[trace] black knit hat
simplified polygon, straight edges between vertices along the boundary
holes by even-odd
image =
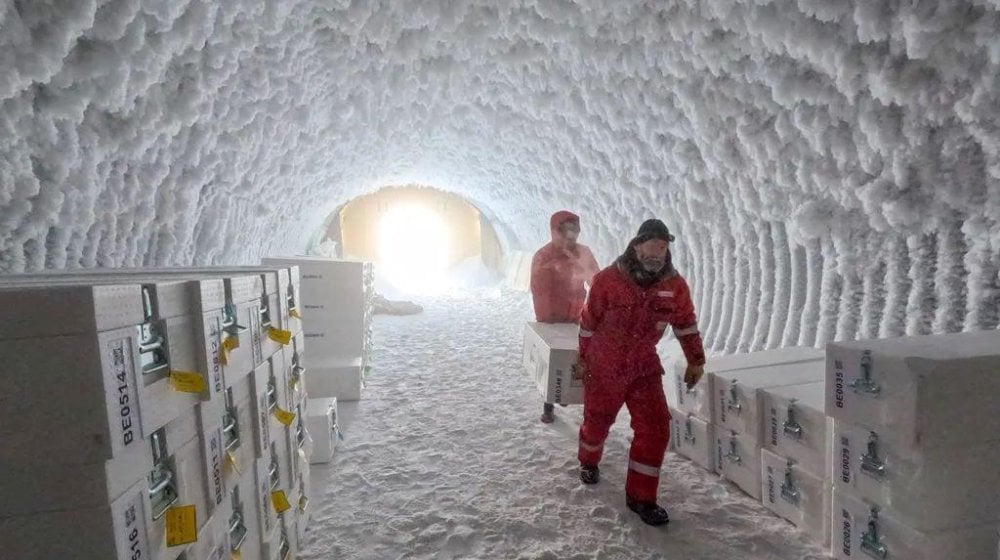
[[[669,242],[673,242],[675,238],[670,232],[667,226],[661,220],[655,219],[648,219],[640,226],[636,235],[635,242],[640,243],[653,239],[660,239]]]

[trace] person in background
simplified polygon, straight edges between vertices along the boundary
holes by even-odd
[[[532,260],[530,283],[536,321],[544,323],[578,323],[586,294],[586,286],[599,269],[591,250],[577,241],[580,231],[580,218],[570,211],[559,211],[552,215],[550,221],[551,241],[536,252]],[[554,407],[552,403],[544,403],[541,421],[548,424],[554,421]]]
[[[670,416],[662,384],[663,366],[655,348],[669,324],[680,343],[688,363],[685,380],[689,388],[694,386],[704,374],[705,355],[687,282],[673,267],[669,247],[674,238],[661,220],[652,219],[644,222],[625,251],[614,264],[598,273],[594,279],[581,316],[579,346],[580,359],[574,374],[584,379],[584,410],[579,435],[580,478],[585,485],[599,482],[599,466],[606,437],[622,405],[628,405],[633,433],[625,489],[627,506],[647,524],[662,525],[669,521],[668,513],[656,503],[660,471],[670,435]]]

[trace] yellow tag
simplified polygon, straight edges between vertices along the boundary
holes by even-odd
[[[232,350],[239,348],[239,341],[237,337],[229,336],[225,336],[222,341],[220,353],[220,360],[223,365],[228,365],[229,361],[229,355]]]
[[[205,389],[205,381],[201,374],[193,372],[179,371],[174,370],[170,372],[170,382],[174,389],[181,392],[192,393],[202,393]]]
[[[268,337],[272,340],[279,342],[283,345],[287,345],[291,342],[292,334],[290,331],[278,329],[272,327],[268,329]]]
[[[193,505],[171,507],[166,513],[164,526],[166,535],[166,542],[168,547],[173,547],[191,543],[197,541],[197,530],[196,507]]]
[[[277,513],[280,514],[287,510],[291,507],[283,490],[278,490],[271,492],[272,503]]]
[[[231,560],[241,560],[241,553],[240,549],[236,549],[238,550],[232,550],[231,556]]]
[[[277,420],[281,423],[286,426],[290,426],[293,421],[295,417],[295,413],[284,410],[280,407],[276,407],[273,414]]]
[[[233,336],[227,336],[222,343],[223,348],[230,351],[234,350],[240,347],[239,337]]]
[[[241,475],[242,473],[237,460],[235,456],[231,450],[227,450],[226,453],[227,464],[229,464],[232,469],[236,471],[237,475]]]
[[[301,315],[297,309],[291,309],[289,312],[289,316],[301,320]]]

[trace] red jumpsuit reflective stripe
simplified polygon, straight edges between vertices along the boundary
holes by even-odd
[[[648,288],[639,287],[616,263],[596,275],[581,316],[580,355],[587,372],[584,390],[584,418],[579,433],[579,460],[582,465],[597,465],[601,460],[604,443],[610,428],[623,404],[629,408],[633,433],[625,494],[639,501],[656,502],[659,473],[670,435],[670,416],[662,385],[663,368],[655,347],[668,325],[674,327],[689,364],[704,364],[704,353],[688,284],[675,270]]]

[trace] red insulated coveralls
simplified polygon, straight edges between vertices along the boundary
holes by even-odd
[[[656,502],[660,470],[670,435],[670,415],[662,385],[663,368],[655,347],[668,325],[672,326],[689,364],[700,365],[706,361],[688,284],[673,268],[660,280],[644,289],[634,282],[618,261],[595,277],[581,317],[579,342],[580,358],[586,369],[584,392],[584,418],[579,433],[579,460],[582,465],[597,466],[601,459],[605,440],[621,406],[627,405],[631,415],[631,426],[634,432],[626,483],[626,495],[642,502]]]
[[[570,222],[580,223],[578,216],[568,211],[559,211],[552,215],[550,222],[552,241],[537,251],[533,257],[531,269],[530,286],[533,299],[536,321],[546,323],[578,323],[586,295],[584,282],[590,282],[599,269],[596,260],[588,247],[578,243],[571,249],[566,247],[558,229],[563,223]]]

